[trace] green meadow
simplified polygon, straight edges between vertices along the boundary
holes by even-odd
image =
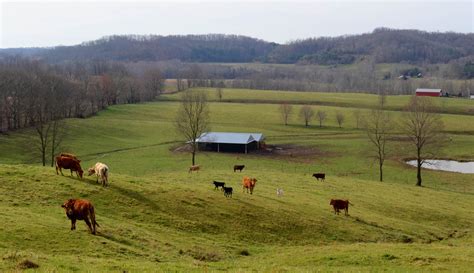
[[[31,272],[356,272],[424,272],[439,271],[472,272],[474,265],[473,207],[474,203],[474,175],[423,170],[423,187],[416,187],[416,170],[405,165],[403,161],[411,152],[406,142],[390,141],[390,155],[384,169],[384,182],[378,182],[377,162],[371,157],[370,146],[363,130],[357,128],[353,113],[357,110],[367,114],[379,98],[368,94],[291,92],[224,89],[222,102],[217,100],[214,89],[195,89],[200,92],[207,92],[210,99],[211,130],[227,132],[262,132],[266,137],[266,143],[281,148],[282,154],[253,153],[247,154],[199,152],[196,161],[203,167],[198,173],[188,173],[191,155],[180,150],[184,140],[174,131],[174,120],[178,105],[179,94],[164,95],[154,103],[113,106],[89,119],[67,119],[68,133],[63,150],[77,154],[84,170],[99,161],[110,166],[110,187],[104,188],[95,182],[95,177],[86,177],[81,181],[64,170],[64,176],[57,175],[53,167],[42,167],[32,142],[33,130],[23,130],[0,136],[0,272],[23,272],[22,263],[27,260],[40,266]],[[474,102],[468,100],[436,98],[445,125],[446,143],[438,157],[474,160]],[[84,221],[79,221],[75,231],[70,231],[70,223],[60,205],[69,198],[90,199],[97,209],[98,235],[90,235]],[[325,110],[329,115],[321,128],[315,118],[307,128],[297,116],[302,104],[312,104],[315,110]],[[387,105],[394,119],[399,120],[409,96],[387,96]],[[331,198],[349,199],[353,205],[349,210],[350,216],[334,215],[329,203]],[[277,108],[282,101],[295,104],[288,126],[283,125]],[[253,195],[243,193],[240,185],[243,175],[258,178]],[[234,188],[233,198],[227,198],[211,184],[213,180],[223,181]],[[317,181],[310,175],[315,172],[326,172],[326,182]],[[337,125],[335,115],[338,111],[346,116],[341,128]],[[233,173],[233,164],[246,164],[243,173]],[[276,196],[276,188],[284,188],[283,196]]]

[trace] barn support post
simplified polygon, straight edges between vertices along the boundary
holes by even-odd
[[[245,144],[245,154],[247,154],[247,144]]]
[[[217,145],[217,152],[220,152],[220,147],[218,142]]]

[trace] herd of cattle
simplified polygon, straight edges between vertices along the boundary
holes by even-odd
[[[92,234],[96,234],[96,226],[99,226],[95,219],[95,211],[93,206],[90,201],[81,199],[69,199],[60,207],[64,208],[66,215],[71,221],[71,230],[75,230],[75,224],[77,220],[84,220]],[[75,155],[68,153],[62,153],[56,157],[56,174],[62,173],[62,169],[69,169],[72,177],[74,171],[78,177],[83,178],[83,171],[80,164],[81,161]],[[88,175],[96,174],[96,183],[100,179],[103,187],[105,187],[108,183],[109,167],[103,163],[97,162],[94,166],[88,169]],[[349,205],[353,205],[348,200],[331,199],[330,204],[334,210],[334,214],[339,214],[340,210],[344,210],[346,216],[348,216],[348,211]],[[257,179],[244,176],[242,182],[242,188],[243,192],[253,194]],[[233,187],[226,187],[225,182],[219,181],[213,181],[214,187],[215,190],[221,188],[225,197],[232,197],[233,191]],[[311,176],[318,180],[325,181],[325,173],[315,173]],[[189,168],[189,172],[200,171],[200,165],[194,165]],[[234,173],[238,170],[242,172],[246,165],[234,165]],[[277,187],[277,196],[283,196],[283,189]]]

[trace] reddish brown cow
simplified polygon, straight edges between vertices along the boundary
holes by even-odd
[[[253,190],[257,181],[257,179],[255,178],[244,177],[242,183],[243,187],[243,191],[249,193],[249,189],[250,190],[250,194],[253,194]]]
[[[339,214],[340,210],[344,210],[345,211],[345,215],[348,216],[348,206],[353,204],[349,202],[349,200],[331,199],[330,204],[331,205],[333,206],[335,215],[336,214]]]
[[[79,162],[80,162],[82,161],[78,159],[77,156],[71,153],[64,153],[64,152],[59,155],[59,156],[63,157],[67,157],[72,158],[78,161]]]
[[[70,169],[71,173],[71,177],[73,170],[82,180],[83,175],[83,171],[80,165],[79,161],[69,157],[58,156],[57,158],[56,156],[56,171],[59,175],[58,168],[61,173],[63,176],[62,169]]]
[[[65,210],[67,216],[71,221],[71,230],[76,230],[76,220],[84,220],[88,226],[92,234],[96,234],[96,226],[100,227],[98,223],[96,222],[95,218],[95,214],[94,207],[88,200],[78,199],[70,199],[64,202],[62,206]]]

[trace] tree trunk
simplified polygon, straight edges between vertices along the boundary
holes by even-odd
[[[416,186],[421,186],[422,181],[421,174],[421,161],[419,157],[417,160],[417,181]]]
[[[380,181],[381,182],[383,182],[383,164],[384,163],[380,162],[379,167]]]
[[[55,151],[54,147],[52,147],[51,152],[51,167],[54,167],[55,159]],[[54,142],[52,145],[54,146]]]
[[[45,166],[46,166],[46,149],[44,148],[42,148],[42,165]]]

